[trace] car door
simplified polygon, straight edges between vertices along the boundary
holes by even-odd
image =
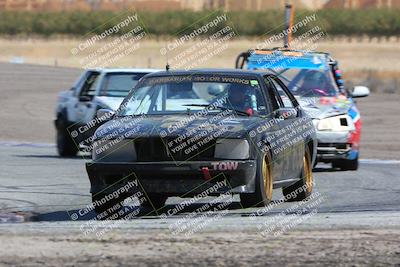
[[[272,160],[271,165],[272,169],[272,173],[275,181],[283,180],[286,179],[285,167],[285,163],[286,159],[285,156],[284,151],[280,150],[280,147],[277,147],[278,139],[284,122],[276,119],[275,112],[281,107],[276,96],[276,91],[273,85],[273,83],[269,78],[269,76],[264,76],[264,81],[266,93],[267,101],[270,102],[270,106],[271,106],[269,110],[270,114],[268,115],[266,123],[269,125],[267,132],[263,138],[270,138],[269,145],[270,148],[269,151],[271,154]],[[273,121],[275,123],[270,123]]]
[[[285,153],[282,156],[286,159],[284,165],[284,172],[287,179],[299,178],[300,173],[302,167],[305,144],[302,138],[302,133],[301,126],[299,122],[299,112],[298,103],[285,85],[277,78],[273,76],[269,77],[272,82],[280,109],[295,110],[297,115],[293,116],[289,116],[281,121],[281,127],[284,127],[285,131],[283,132],[283,136],[287,139],[286,144],[289,146],[285,149]]]

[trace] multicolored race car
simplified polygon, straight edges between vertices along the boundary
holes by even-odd
[[[338,62],[331,57],[329,53],[303,51],[275,48],[277,49],[251,50],[240,54],[236,60],[236,68],[259,69],[268,69],[276,74],[286,85],[313,119],[317,132],[318,145],[317,150],[317,158],[318,162],[332,163],[332,167],[344,170],[357,170],[359,154],[361,129],[361,117],[353,98],[369,96],[369,89],[364,86],[355,86],[352,93],[345,88],[341,72],[338,67]]]

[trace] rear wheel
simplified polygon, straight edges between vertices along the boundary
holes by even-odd
[[[345,171],[348,170],[357,170],[358,168],[358,156],[356,159],[352,160],[339,160],[332,162],[332,167],[334,168],[338,168]]]
[[[78,153],[78,149],[70,135],[67,130],[63,121],[61,121],[57,123],[57,136],[56,134],[57,148],[58,154],[62,157],[69,157],[74,156]]]
[[[311,154],[308,148],[305,149],[305,154],[303,157],[303,166],[301,174],[301,179],[294,184],[283,188],[282,191],[284,196],[287,201],[301,201],[307,199],[311,195],[313,187],[313,176],[312,171]]]
[[[255,184],[255,192],[250,194],[240,194],[241,203],[244,208],[265,206],[272,200],[273,184],[273,180],[271,168],[271,162],[268,154],[258,158],[257,163],[257,168]]]

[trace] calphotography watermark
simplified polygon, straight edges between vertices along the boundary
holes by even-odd
[[[290,27],[290,28],[283,30],[278,33],[268,37],[261,42],[257,43],[255,47],[259,50],[269,49],[275,46],[276,42],[282,42],[291,34],[300,33],[297,34],[291,39],[288,47],[284,49],[279,53],[262,53],[257,60],[257,64],[263,68],[285,69],[294,62],[298,61],[298,57],[302,55],[306,55],[310,52],[314,51],[318,48],[318,44],[328,36],[324,30],[323,26],[318,24],[317,15],[315,14],[304,16],[301,20]],[[255,51],[251,51],[251,53],[257,53],[256,49]]]
[[[277,215],[268,216],[262,217],[266,219],[258,228],[262,235],[267,238],[272,236],[277,237],[294,228],[298,225],[307,220],[318,213],[318,209],[323,202],[325,201],[325,197],[318,192],[315,192],[306,200],[298,202],[283,210]]]
[[[308,25],[310,23],[315,22],[317,18],[315,13],[313,14],[305,17],[300,21],[296,23],[288,29],[283,30],[277,34],[275,34],[269,37],[256,45],[257,50],[258,49],[263,49],[268,48],[272,46],[274,42],[281,41],[290,34],[292,33],[292,34],[296,33],[299,29],[304,27]]]
[[[144,203],[148,201],[137,177],[134,173],[133,173],[119,180],[116,180],[113,184],[108,186],[99,193],[93,194],[91,203],[80,209],[75,211],[69,211],[68,213],[71,219],[82,221],[80,228],[81,231],[84,236],[94,235],[96,238],[101,239],[103,235],[120,226],[128,221],[140,215],[140,211],[139,207]]]
[[[137,13],[130,14],[114,18],[114,19],[108,23],[115,25],[97,34],[93,34],[85,40],[81,42],[75,47],[71,49],[71,54],[79,59],[80,66],[85,69],[102,68],[112,66],[118,63],[122,59],[127,56],[134,53],[139,50],[141,46],[141,42],[147,35],[145,27],[140,21]]]
[[[160,217],[163,220],[168,224],[168,228],[173,235],[181,235],[188,237],[204,229],[221,219],[228,214],[228,210],[233,201],[231,192],[231,187],[225,175],[221,173],[212,178],[208,183],[204,183],[201,190],[197,187],[192,191],[193,197],[184,199],[181,203],[174,205],[172,208],[164,209]],[[182,217],[174,218],[174,215],[184,212]],[[209,197],[213,195],[217,195],[217,197],[211,198]]]
[[[186,70],[201,66],[208,63],[213,58],[221,54],[229,47],[230,41],[234,39],[237,35],[232,24],[229,21],[227,14],[215,14],[215,13],[206,17],[195,25],[195,29],[186,33],[178,33],[180,36],[173,41],[167,42],[165,46],[160,49],[160,54],[166,57],[167,60],[172,69],[184,69]]]
[[[291,153],[295,148],[295,150],[300,146],[305,147],[313,138],[316,134],[313,120],[309,117],[305,116],[298,118],[299,113],[304,112],[300,105],[280,114],[274,113],[271,119],[252,125],[248,135],[258,149],[259,153],[265,154],[267,153],[273,156],[273,157],[284,158],[287,153]],[[313,102],[317,100],[312,99],[308,101]],[[291,119],[289,118],[297,118],[299,119]]]

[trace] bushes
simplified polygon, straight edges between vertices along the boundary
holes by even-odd
[[[362,34],[378,36],[400,35],[400,19],[399,12],[400,10],[379,9],[369,9],[360,11],[346,10],[322,10],[317,13],[322,22],[326,25],[327,32],[332,35],[340,34],[345,35],[364,35]]]
[[[1,11],[0,16],[0,34],[14,35],[18,34],[27,35],[33,34],[47,36],[54,34],[84,35],[93,32],[100,33],[124,19],[128,13],[116,13],[103,11],[93,12],[41,12],[37,13],[8,11]],[[321,10],[317,12],[317,21],[309,24],[304,29],[300,29],[297,34],[305,31],[314,25],[318,25],[327,31],[329,35],[360,35],[381,36],[400,35],[400,21],[399,10],[379,9],[368,9],[366,10]],[[204,11],[200,12],[186,11],[171,11],[163,13],[139,12],[140,19],[150,34],[159,35],[178,35],[192,31],[212,18],[223,12],[219,11]],[[276,33],[283,29],[283,10],[270,10],[262,12],[245,11],[227,13],[228,21],[220,24],[219,28],[229,25],[234,27],[239,36],[260,36],[266,34]],[[313,13],[312,11],[296,11],[296,22]],[[124,29],[119,33],[125,33]]]

